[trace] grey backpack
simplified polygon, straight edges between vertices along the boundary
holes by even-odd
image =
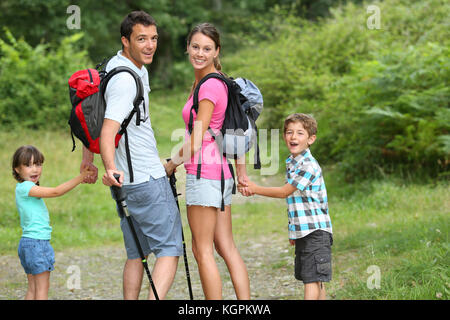
[[[255,156],[254,169],[261,169],[257,132],[256,121],[263,109],[263,98],[261,92],[250,80],[243,78],[232,79],[218,73],[210,73],[200,80],[195,89],[193,95],[193,104],[190,111],[190,116],[188,124],[189,135],[193,129],[193,112],[198,113],[199,102],[198,97],[200,86],[207,80],[211,78],[216,78],[221,80],[227,85],[228,91],[228,99],[227,108],[225,112],[225,118],[221,130],[221,134],[216,134],[208,127],[208,131],[214,139],[225,157],[237,159],[249,151],[253,144],[255,145]],[[221,210],[224,211],[224,174],[222,168],[221,177],[221,185],[222,199]],[[197,179],[200,179],[201,173],[201,154],[200,152],[197,168]],[[234,174],[232,164],[228,163],[230,170],[234,180]],[[233,189],[233,194],[235,192],[236,183]]]

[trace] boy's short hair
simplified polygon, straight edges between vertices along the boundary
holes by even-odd
[[[317,123],[315,119],[310,115],[301,113],[295,113],[290,115],[285,119],[284,124],[284,128],[283,133],[286,134],[287,126],[291,123],[296,122],[300,122],[308,133],[309,136],[316,135],[317,131]]]
[[[126,16],[122,22],[120,28],[121,35],[129,40],[133,29],[134,25],[139,24],[146,26],[154,25],[155,26],[157,25],[155,19],[147,13],[143,11],[133,11]]]

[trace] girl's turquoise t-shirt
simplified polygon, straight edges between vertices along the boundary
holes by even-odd
[[[15,192],[16,200],[16,204],[20,217],[20,222],[23,232],[22,236],[24,237],[43,240],[50,240],[52,228],[51,229],[48,210],[42,198],[31,197],[28,195],[30,190],[35,184],[30,181],[25,181],[20,183],[17,183]]]

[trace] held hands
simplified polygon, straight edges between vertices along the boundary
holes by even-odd
[[[242,176],[238,176],[238,184],[237,188],[240,193],[244,196],[253,196],[254,194],[254,192],[252,190],[252,186],[254,186],[253,182],[250,181],[247,175],[240,175]]]
[[[96,166],[91,162],[87,161],[82,161],[80,167],[80,172],[83,176],[83,183],[93,184],[97,181],[98,177],[98,170]],[[82,173],[84,172],[89,172],[87,173]]]
[[[90,181],[94,178],[90,178],[95,176],[95,180],[97,179],[96,175],[98,174],[94,171],[93,171],[91,167],[87,166],[85,167],[80,169],[80,175],[82,179],[82,183],[84,183],[89,180]]]

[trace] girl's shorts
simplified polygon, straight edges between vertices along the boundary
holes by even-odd
[[[51,245],[49,240],[42,240],[23,237],[19,241],[18,253],[21,263],[24,269],[26,274],[30,274],[34,275],[42,273],[46,271],[53,271],[54,269],[55,258],[54,251]]]
[[[221,190],[221,181],[219,180],[207,179],[203,178],[197,179],[196,175],[190,174],[186,174],[186,206],[194,205],[212,207],[221,208],[222,195]],[[223,197],[224,197],[224,205],[231,205],[232,192],[234,183],[234,180],[231,178],[225,180],[225,185]]]

